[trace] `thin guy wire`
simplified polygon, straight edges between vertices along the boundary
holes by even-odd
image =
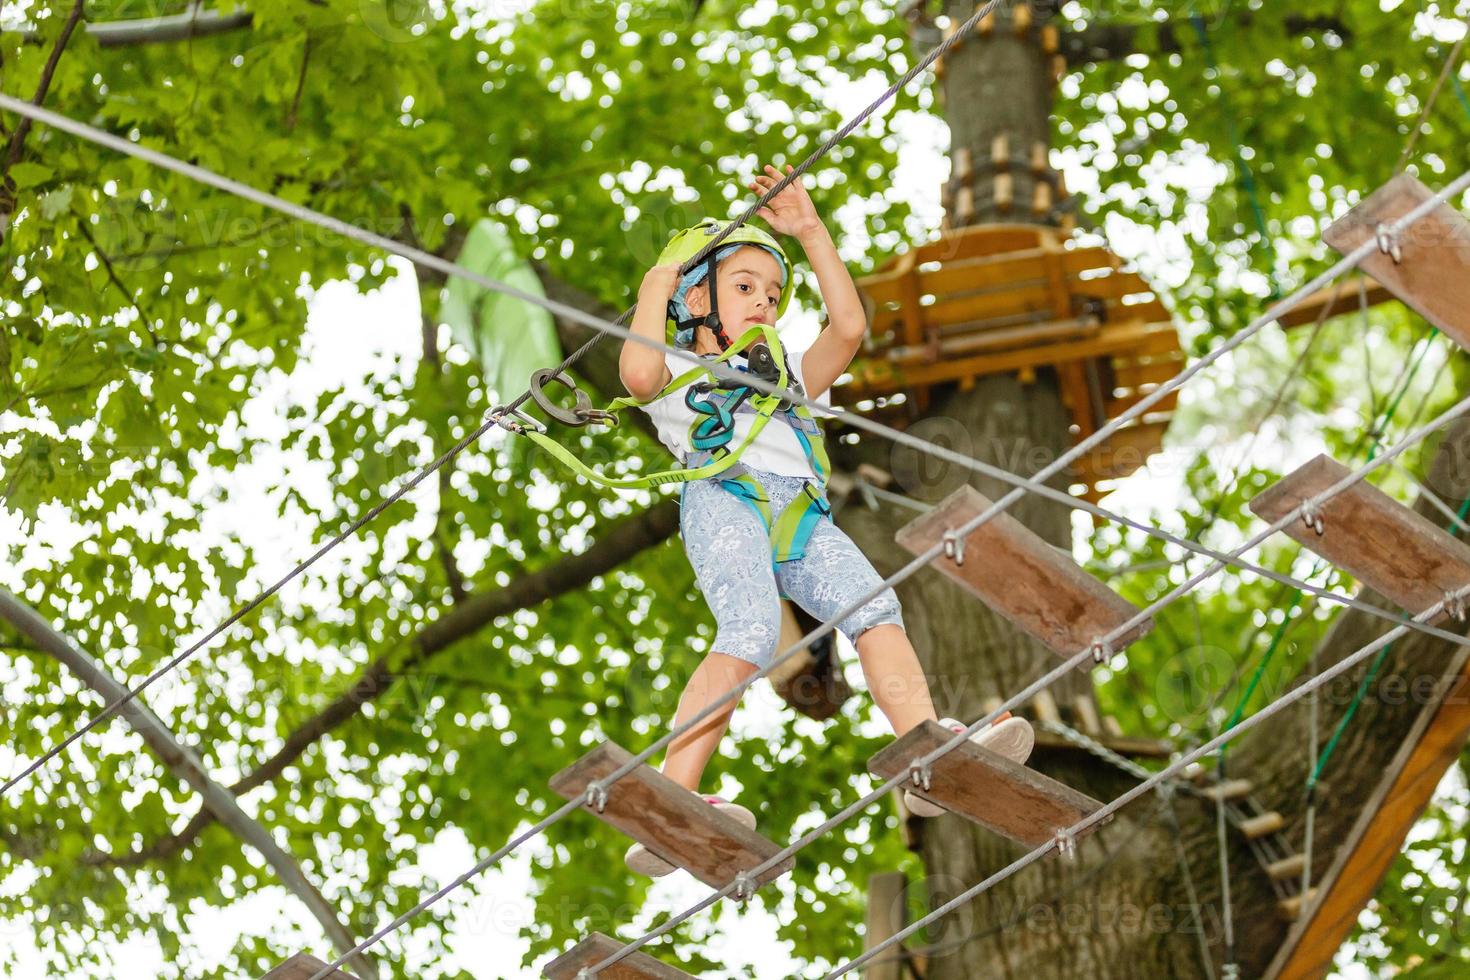
[[[928,766],[1008,711],[1018,707],[1089,659],[1093,659],[1097,649],[1111,650],[1111,643],[1149,620],[1150,616],[1226,566],[1220,561],[1186,581],[1014,695],[930,753],[911,761],[909,768]],[[652,939],[673,929],[680,923],[731,892],[742,879],[759,880],[759,876],[908,779],[908,769],[895,776],[802,837],[740,876],[685,912],[670,919],[591,968],[592,974],[625,958]],[[1240,547],[1236,556],[1300,519],[1304,510],[1317,507],[1360,481],[1451,420],[1470,410],[1469,396],[1423,427],[1405,437],[1399,444],[1295,508]],[[993,506],[955,531],[956,536],[966,536],[997,508]],[[922,556],[926,563],[942,551],[942,539]],[[1384,636],[1401,635],[1411,628],[1401,625]],[[807,643],[806,637],[784,655],[790,656]],[[729,700],[729,695],[706,710],[711,713]],[[893,940],[869,950],[875,953]],[[701,718],[695,717],[686,727],[696,725]],[[912,563],[902,571],[911,575]],[[844,610],[837,619],[850,613]],[[1039,858],[1044,849],[1034,853]]]
[[[173,658],[21,771],[0,786],[0,797],[114,713],[283,588],[496,425],[497,419],[488,419],[475,430],[288,573],[211,630],[205,637]],[[408,257],[400,244],[299,206],[282,208],[287,202],[194,165],[188,164],[0,93],[0,106],[51,126],[146,161],[256,203],[323,226],[351,238]],[[705,259],[731,234],[804,173],[882,105],[963,38],[1001,0],[990,0],[956,33],[944,41],[813,152],[710,241],[699,253],[681,266],[681,275]],[[601,332],[567,357],[552,373],[556,376],[575,364],[608,334]],[[530,397],[529,388],[502,410],[512,412]],[[530,296],[499,283],[501,290],[524,300]],[[445,274],[465,274],[457,264],[444,263]],[[616,322],[620,326],[633,316],[636,306],[625,311]],[[495,288],[482,276],[480,284]],[[571,307],[559,311],[568,316]]]
[[[1064,835],[1071,837],[1110,817],[1125,806],[1232,739],[1264,722],[1309,693],[1314,692],[1363,661],[1385,643],[1392,642],[1408,632],[1407,627],[1398,627],[1383,636],[1370,642],[1324,673],[1284,696],[1192,752],[1188,753],[1140,785],[1128,791],[1067,829]],[[1030,852],[853,960],[824,976],[821,980],[835,980],[914,932],[1034,863],[1059,845],[1055,838]],[[1470,585],[1430,606],[1416,617],[1425,620],[1439,616],[1449,600],[1459,601],[1470,594]]]
[[[604,332],[673,353],[697,365],[701,361],[691,352],[673,348],[663,342],[641,337],[567,304],[531,294],[473,272],[434,255],[365,230],[169,156],[138,145],[46,109],[0,94],[0,106],[58,129],[140,159],[347,237],[379,248],[448,275],[456,275]],[[1291,295],[1275,303],[1260,318],[1069,450],[1037,475],[1036,483],[1047,479],[1142,414],[1196,374],[1301,302],[1306,294],[1328,284],[1378,246],[1371,238]],[[0,787],[0,796],[199,649],[198,643],[153,674],[23,771]],[[1470,186],[1469,170],[1439,192],[1380,230],[1389,240],[1450,197]],[[497,416],[488,419],[457,446],[417,475],[399,495],[416,485],[502,419]],[[336,545],[336,540],[225,622],[231,625]],[[751,376],[714,364],[711,374],[737,379],[761,391],[774,392],[777,388]],[[887,428],[858,416],[843,415],[853,426],[881,433]],[[1017,488],[996,504],[995,514],[1005,510],[1026,492]],[[963,35],[956,33],[926,58],[927,63]],[[496,412],[512,411],[529,397],[529,391]],[[967,28],[996,3],[992,0],[965,24]],[[773,196],[795,173],[773,187],[765,197]],[[351,534],[369,518],[364,518],[343,533]],[[562,363],[572,364],[585,346]],[[374,517],[390,500],[368,513]],[[221,625],[204,641],[218,635]]]

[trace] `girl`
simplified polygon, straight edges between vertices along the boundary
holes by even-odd
[[[831,521],[825,498],[826,458],[819,431],[804,410],[782,407],[738,456],[738,465],[713,477],[685,482],[681,498],[681,535],[697,581],[718,624],[715,642],[681,694],[674,725],[681,725],[771,662],[780,636],[780,597],[789,597],[818,619],[826,620],[876,588],[882,579],[843,531]],[[708,220],[675,236],[641,284],[632,332],[652,340],[668,340],[703,357],[719,356],[755,325],[774,327],[793,293],[793,269],[779,241],[757,228],[739,227],[702,263],[680,278],[678,269],[722,229]],[[796,238],[811,263],[827,313],[827,325],[805,352],[764,351],[747,342],[726,364],[774,380],[769,362],[785,358],[789,389],[815,400],[845,371],[868,330],[858,292],[799,178],[757,212],[775,232]],[[700,423],[716,418],[727,422],[726,448],[743,445],[758,417],[737,390],[691,385],[664,390],[693,365],[672,353],[629,341],[620,352],[620,379],[653,420],[660,438],[687,469],[721,457],[699,444]],[[897,736],[936,716],[924,674],[903,627],[898,599],[890,587],[841,620],[837,626],[855,645],[871,693]],[[670,743],[661,772],[696,794],[705,766],[725,732],[735,707],[733,701]],[[1034,738],[1026,721],[1008,715],[971,739],[1020,763],[1028,759]],[[630,869],[652,876],[668,874],[674,865],[636,843],[625,856]],[[756,820],[749,809],[716,797],[704,798],[753,829]],[[782,178],[779,170],[769,165],[750,187],[762,196]],[[918,816],[934,816],[944,809],[906,792],[907,807]],[[956,731],[967,727],[952,719],[941,720]]]

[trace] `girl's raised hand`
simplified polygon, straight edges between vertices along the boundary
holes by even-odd
[[[799,177],[756,212],[777,233],[798,236],[822,224],[817,212]],[[758,175],[750,186],[762,197],[782,179],[783,175],[775,166],[765,165],[763,175]],[[789,174],[794,168],[788,164],[786,170]]]
[[[669,263],[651,267],[646,273],[639,290],[638,305],[653,304],[660,308],[669,301],[676,289],[680,278],[680,263]]]

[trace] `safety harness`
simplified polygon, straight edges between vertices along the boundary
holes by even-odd
[[[532,397],[550,416],[573,426],[594,422],[616,426],[620,409],[648,404],[686,387],[685,405],[697,414],[688,432],[689,452],[681,459],[682,468],[637,477],[615,478],[601,474],[551,438],[534,421],[517,413],[518,423],[510,424],[576,472],[598,485],[622,489],[639,489],[711,478],[747,505],[757,515],[771,540],[773,564],[801,558],[811,534],[822,517],[831,513],[825,491],[830,465],[821,431],[808,409],[777,393],[766,393],[732,379],[715,378],[711,365],[726,362],[747,348],[747,372],[780,388],[800,389],[789,376],[788,362],[774,328],[763,324],[750,328],[709,363],[680,374],[651,399],[619,398],[602,411],[591,410],[583,393],[578,392],[578,407],[569,411],[551,402],[540,389],[549,378],[533,377]],[[816,479],[804,481],[803,492],[775,514],[765,489],[739,459],[773,417],[788,425],[801,446]],[[745,438],[732,448],[737,414],[750,413],[756,416]],[[554,380],[569,386],[563,377]]]

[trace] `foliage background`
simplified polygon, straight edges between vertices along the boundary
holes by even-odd
[[[303,358],[307,305],[334,279],[368,292],[409,271],[367,250],[38,126],[10,171],[19,206],[5,238],[0,343],[0,461],[8,522],[4,581],[119,675],[139,679],[371,504],[385,485],[460,437],[501,394],[444,328],[428,330],[427,356],[404,356],[297,400],[285,383]],[[744,202],[743,180],[760,162],[798,160],[842,120],[838,97],[872,96],[913,57],[893,3],[556,0],[467,4],[252,0],[250,29],[174,44],[106,49],[79,32],[60,59],[46,105],[380,233],[452,255],[457,231],[494,216],[525,258],[621,309],[669,230]],[[1076,68],[1059,89],[1056,156],[1089,224],[1159,284],[1196,353],[1216,344],[1264,308],[1274,280],[1285,290],[1328,263],[1319,229],[1388,176],[1470,6],[1336,0],[1293,4],[1067,4],[1065,29],[1134,24],[1137,54]],[[415,857],[446,831],[487,852],[547,811],[546,779],[604,736],[638,748],[660,732],[712,629],[676,543],[666,542],[583,590],[503,619],[444,652],[248,800],[362,935],[412,905],[432,883]],[[488,442],[461,456],[447,485],[425,487],[378,519],[352,546],[179,670],[149,702],[224,782],[251,769],[370,660],[397,651],[454,602],[446,552],[471,593],[495,589],[584,547],[612,520],[651,501],[596,492]],[[257,860],[217,825],[177,858],[130,868],[88,865],[87,855],[124,853],[185,822],[198,804],[118,725],[8,797],[0,824],[0,915],[34,938],[53,974],[111,974],[123,938],[153,937],[176,976],[258,973],[291,945],[266,922],[226,954],[191,940],[189,914],[229,907],[272,886]],[[1465,390],[1464,362],[1396,306],[1329,322],[1280,410],[1261,417],[1311,332],[1269,330],[1190,388],[1165,454],[1108,503],[1219,545],[1241,538],[1245,500],[1275,474],[1320,448],[1361,459],[1363,427],[1384,412],[1416,344],[1432,345],[1400,410],[1416,418]],[[1236,697],[1217,688],[1260,658],[1284,602],[1269,583],[1230,574],[1171,610],[1101,693],[1128,731],[1188,740],[1214,730]],[[787,840],[868,787],[862,762],[886,740],[860,698],[837,721],[758,728],[724,749],[711,772],[758,801],[761,827]],[[933,232],[937,184],[894,193],[903,133],[919,133],[939,109],[918,84],[819,165],[808,184],[857,272]],[[1426,971],[1464,960],[1464,774],[1447,789],[1362,925],[1354,950],[1371,964]],[[795,957],[817,968],[855,954],[867,875],[911,863],[886,806],[804,851],[790,880],[764,897]],[[620,838],[577,818],[553,828],[531,874],[530,960],[636,917],[647,887],[622,873]],[[0,760],[33,756],[74,728],[96,705],[55,663],[0,635],[7,746]],[[4,92],[31,98],[70,3],[6,4],[2,23],[35,25],[38,42],[0,32]],[[1470,116],[1451,85],[1412,154],[1420,178],[1437,187],[1465,169]],[[383,947],[421,977],[468,975],[440,962],[454,910],[486,897],[469,888]],[[1078,553],[1102,571],[1167,557],[1150,543],[1078,524]],[[1306,608],[1251,705],[1258,706],[1298,669],[1330,611]],[[242,499],[268,499],[282,528],[266,549],[225,515]],[[634,431],[585,451],[629,469],[660,461],[658,446]],[[88,3],[90,22],[180,12],[184,3]],[[686,970],[713,969],[706,918],[677,933]],[[1113,581],[1141,601],[1182,579],[1178,568],[1126,573]],[[439,283],[420,283],[421,317],[437,324]],[[1418,454],[1383,482],[1405,496]],[[1303,574],[1311,565],[1280,547],[1269,560]]]

